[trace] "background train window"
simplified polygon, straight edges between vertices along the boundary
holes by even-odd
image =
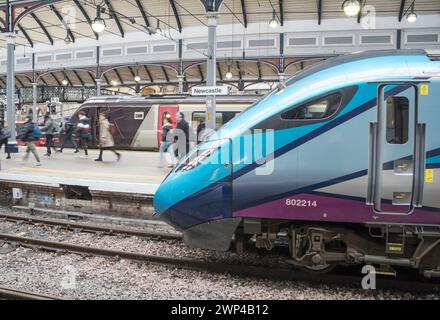
[[[216,128],[220,127],[226,123],[239,114],[239,112],[227,111],[221,111],[216,113]],[[192,126],[193,130],[197,130],[197,128],[200,123],[201,122],[205,123],[205,112],[193,112],[192,115]]]
[[[387,109],[386,132],[386,138],[388,143],[393,144],[404,144],[408,141],[409,123],[409,100],[405,97],[389,97],[387,100]]]
[[[340,93],[336,93],[330,95],[305,104],[300,106],[297,106],[281,114],[281,118],[284,120],[306,120],[321,119],[329,117],[335,114],[339,108],[342,100],[342,96]]]

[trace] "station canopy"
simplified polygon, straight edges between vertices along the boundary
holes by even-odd
[[[135,31],[149,33],[157,27],[158,20],[161,29],[167,29],[179,33],[185,28],[197,26],[207,26],[207,18],[205,8],[201,0],[51,0],[34,1],[26,0],[10,0],[11,4],[19,5],[15,12],[17,17],[28,9],[28,14],[23,15],[17,26],[18,32],[17,45],[33,46],[38,43],[52,44],[56,41],[63,41],[68,37],[73,42],[80,38],[96,39],[100,36],[92,30],[91,25],[97,14],[97,7],[101,7],[101,18],[105,19],[106,27],[105,32],[123,37],[128,33]],[[318,25],[323,19],[344,17],[344,13],[341,7],[343,0],[226,0],[220,5],[218,24],[226,24],[237,23],[246,27],[250,23],[270,21],[274,14],[281,25],[287,20],[298,20],[315,19]],[[396,21],[400,21],[413,1],[403,0],[362,0],[363,5],[373,6],[377,16],[396,16]],[[440,0],[416,0],[414,3],[417,14],[440,13]],[[0,13],[0,24],[5,24],[5,12],[3,9]],[[6,46],[3,38],[0,47]],[[0,6],[5,6],[5,1],[0,1]]]

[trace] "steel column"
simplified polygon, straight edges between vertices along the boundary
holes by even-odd
[[[32,83],[33,94],[32,99],[32,116],[34,120],[37,120],[37,83],[33,82],[35,83]]]
[[[96,85],[96,95],[99,96],[101,95],[101,85],[102,79],[99,78],[100,79],[96,78],[98,79],[95,79]]]
[[[9,150],[13,152],[17,149],[16,134],[15,115],[16,111],[15,100],[15,73],[14,69],[15,59],[14,55],[15,47],[15,42],[16,36],[14,32],[6,33],[7,53],[7,111],[7,120],[8,126],[11,131],[11,138],[9,139],[8,146]]]
[[[208,47],[207,70],[207,86],[216,86],[216,59],[217,41],[216,37],[217,29],[217,20],[218,16],[217,12],[209,12],[207,17],[208,19]],[[206,125],[206,129],[210,129],[215,130],[216,116],[216,100],[214,95],[210,95],[212,96],[207,96],[207,100],[206,102],[207,106],[206,119],[205,121]]]

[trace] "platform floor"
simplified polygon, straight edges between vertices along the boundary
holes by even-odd
[[[24,147],[19,147],[19,153],[11,155],[12,159],[7,160],[3,150],[0,154],[0,162],[1,166],[0,175],[0,180],[11,180],[23,182],[41,183],[47,185],[64,184],[88,186],[90,189],[106,191],[125,192],[148,194],[153,194],[170,169],[158,167],[159,152],[135,151],[120,151],[123,155],[118,163],[114,154],[109,151],[104,151],[104,162],[94,162],[100,150],[89,150],[89,155],[87,159],[81,158],[83,151],[74,155],[73,149],[66,149],[61,153],[52,153],[51,157],[44,156],[46,148],[37,148],[41,159],[42,166],[38,167],[34,166],[35,160],[31,153],[27,162],[20,161],[24,155]]]

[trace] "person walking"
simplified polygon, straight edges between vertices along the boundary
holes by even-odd
[[[70,141],[75,149],[75,153],[79,152],[77,143],[73,137],[73,134],[75,130],[76,126],[76,124],[72,123],[70,117],[66,116],[64,119],[65,121],[62,127],[61,133],[62,135],[62,140],[59,152],[63,152],[63,150],[67,141]]]
[[[7,155],[6,159],[11,159],[11,158],[8,146],[8,140],[11,136],[11,130],[5,125],[4,120],[1,120],[0,123],[0,150],[3,145],[5,146],[5,153],[7,153]]]
[[[82,148],[83,148],[85,155],[80,157],[85,158],[89,157],[88,156],[88,143],[91,139],[90,128],[90,121],[88,117],[86,115],[84,111],[80,111],[78,114],[79,121],[76,127],[76,129],[74,135],[78,137],[79,139],[78,146]]]
[[[121,154],[116,151],[114,145],[114,140],[113,136],[111,132],[111,126],[115,126],[114,125],[110,123],[107,117],[104,113],[100,113],[99,116],[99,147],[100,151],[99,156],[95,161],[103,161],[103,151],[106,150],[111,150],[117,157],[117,161],[119,161],[121,157]]]
[[[56,153],[57,151],[53,144],[53,140],[54,134],[56,131],[56,125],[49,112],[47,112],[44,117],[44,125],[42,129],[40,130],[45,133],[46,143],[46,152],[45,156],[51,157],[51,149],[52,147]]]
[[[29,154],[31,151],[36,160],[35,166],[41,166],[40,159],[35,146],[34,142],[40,140],[40,132],[37,125],[32,122],[32,116],[25,116],[25,122],[22,127],[21,127],[17,136],[17,140],[18,139],[25,142],[27,148],[24,156],[23,161],[27,161]]]
[[[164,166],[164,153],[168,151],[170,155],[171,159],[171,164],[167,167],[171,168],[174,167],[177,161],[176,160],[174,152],[173,143],[170,131],[173,129],[172,125],[172,121],[171,117],[167,117],[163,126],[162,125],[161,142],[159,150],[159,167],[163,168]]]
[[[177,112],[176,117],[177,115],[177,122],[176,133],[174,139],[174,144],[177,146],[176,151],[177,155],[179,159],[184,157],[189,151],[189,141],[190,137],[189,130],[189,125],[185,119],[184,118],[184,114],[181,112]],[[184,142],[180,141],[179,143],[179,136],[185,139],[185,141]],[[184,135],[184,137],[181,136]]]
[[[199,123],[197,127],[197,144],[201,143],[203,141],[206,129],[206,125],[203,119],[199,119]]]

